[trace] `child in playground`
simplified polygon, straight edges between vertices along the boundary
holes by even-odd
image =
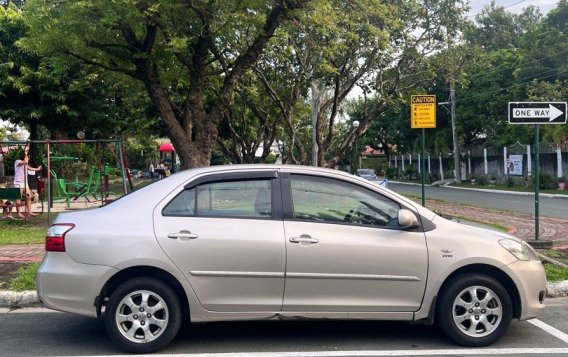
[[[29,159],[28,155],[27,150],[21,152],[19,159],[15,161],[14,166],[15,175],[14,178],[14,187],[19,187],[22,196],[25,200],[25,205],[26,209],[24,214],[20,213],[21,200],[16,200],[16,209],[18,218],[26,218],[37,215],[31,213],[31,203],[32,193],[28,185],[27,178],[27,171],[41,171],[41,166],[35,168],[28,165]]]
[[[6,218],[13,219],[12,215],[12,211],[13,203],[9,200],[0,200],[2,206],[3,218]]]

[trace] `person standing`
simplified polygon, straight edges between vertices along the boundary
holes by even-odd
[[[27,218],[31,216],[35,216],[31,211],[31,200],[32,194],[30,189],[28,185],[27,175],[27,171],[32,171],[36,172],[41,170],[41,166],[35,167],[36,168],[28,166],[29,158],[27,153],[25,150],[20,153],[19,159],[15,161],[14,166],[14,171],[15,173],[13,185],[16,187],[20,188],[20,192],[21,196],[25,198],[25,205],[26,211],[24,215],[20,211],[21,203],[20,199],[16,200],[16,205],[17,217],[22,218]]]
[[[155,172],[155,168],[152,162],[151,162],[149,166],[149,168],[150,178],[153,179],[154,177]]]
[[[161,160],[157,167],[156,173],[158,174],[158,178],[161,179],[165,177],[165,167],[162,161]]]

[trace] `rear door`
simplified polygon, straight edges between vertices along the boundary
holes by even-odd
[[[201,178],[189,184],[173,199],[155,212],[154,220],[156,237],[166,253],[183,272],[192,285],[201,304],[207,309],[213,311],[277,311],[281,309],[284,286],[285,256],[285,245],[281,215],[281,195],[277,171],[256,172],[216,175]]]

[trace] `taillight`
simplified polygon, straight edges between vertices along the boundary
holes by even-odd
[[[55,224],[51,226],[48,230],[46,237],[45,250],[53,252],[65,252],[65,235],[76,226],[73,224],[69,224],[65,223],[63,224]]]

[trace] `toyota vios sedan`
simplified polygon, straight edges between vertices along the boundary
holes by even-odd
[[[128,352],[147,353],[164,348],[176,335],[182,322],[188,318],[193,322],[298,318],[395,320],[438,324],[445,334],[458,343],[467,346],[491,345],[505,334],[512,319],[527,320],[543,313],[546,283],[543,268],[533,249],[522,241],[507,234],[466,226],[445,219],[394,192],[340,171],[298,166],[236,165],[211,167],[184,171],[132,193],[102,208],[60,214],[47,233],[45,257],[38,271],[37,286],[41,302],[49,308],[92,317],[102,316],[111,339]]]

